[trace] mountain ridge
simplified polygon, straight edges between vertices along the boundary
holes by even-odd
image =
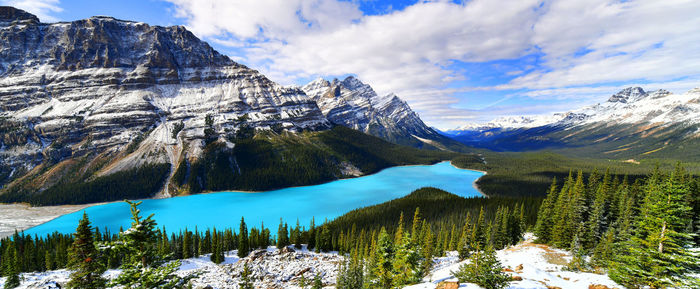
[[[296,185],[370,173],[378,167],[401,163],[384,159],[368,160],[349,153],[355,151],[366,152],[359,140],[378,145],[378,150],[393,150],[414,155],[425,153],[395,148],[390,144],[348,131],[356,140],[330,137],[338,131],[323,113],[316,102],[299,87],[285,87],[272,81],[257,71],[240,64],[221,54],[182,26],[165,27],[101,16],[69,22],[41,23],[34,15],[13,7],[0,7],[0,120],[0,201],[18,202],[30,199],[40,204],[49,192],[66,197],[70,190],[86,194],[99,188],[115,187],[123,177],[162,197],[211,190],[237,189],[230,184],[252,189],[282,186],[290,179]],[[307,174],[291,167],[278,171],[266,166],[286,166],[295,159],[322,166],[326,174]],[[392,103],[399,103],[415,118],[414,123],[425,125],[407,105],[396,96],[374,102],[387,115],[398,111],[390,109]],[[344,84],[356,90],[374,91],[367,85],[351,78]],[[256,162],[240,153],[244,151],[262,158]],[[370,114],[357,121],[371,122],[378,114]],[[93,196],[77,196],[80,200],[103,201]],[[58,203],[66,200],[56,197],[49,202]],[[123,191],[138,190],[126,186]],[[260,181],[250,180],[255,174]],[[370,100],[358,97],[357,102]],[[111,192],[112,199],[120,192]]]
[[[547,149],[580,156],[610,158],[687,158],[696,159],[700,158],[695,144],[700,136],[700,89],[696,88],[681,94],[674,94],[662,89],[648,92],[639,87],[628,87],[610,96],[607,101],[564,113],[543,117],[548,122],[530,126],[519,124],[508,126],[485,126],[444,133],[466,144],[499,151],[526,151]]]
[[[335,79],[329,81],[322,78],[318,78],[305,85],[300,87],[310,98],[316,101],[323,114],[333,123],[356,129],[395,143],[422,148],[460,151],[465,149],[449,139],[442,136],[435,130],[425,124],[406,102],[393,93],[382,95],[377,94],[372,87],[353,76],[348,76],[343,80]]]

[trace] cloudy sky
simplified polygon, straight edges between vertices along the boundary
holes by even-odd
[[[320,76],[329,79],[354,75],[373,86],[380,94],[395,92],[407,101],[429,125],[445,129],[471,122],[483,122],[504,115],[531,115],[565,111],[602,101],[621,88],[634,85],[650,90],[662,88],[678,93],[700,86],[700,0],[629,1],[587,0],[549,1],[536,0],[406,1],[354,0],[121,0],[0,0],[3,5],[14,5],[35,14],[44,22],[77,20],[95,15],[106,15],[158,25],[184,25],[221,52],[283,84],[303,84]]]

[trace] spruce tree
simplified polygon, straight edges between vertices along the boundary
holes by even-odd
[[[419,266],[420,271],[416,273],[421,279],[424,275],[428,274],[432,266],[432,260],[435,253],[435,247],[433,241],[434,236],[430,227],[424,220],[422,228],[422,232],[423,238],[422,245],[418,249],[422,256]]]
[[[557,183],[556,178],[554,178],[551,185],[546,197],[543,201],[540,207],[537,217],[537,221],[535,226],[534,233],[537,237],[538,242],[543,243],[547,243],[551,241],[551,237],[552,225],[554,221],[554,206],[558,198]]]
[[[157,225],[152,214],[145,218],[141,217],[138,207],[142,202],[135,202],[125,201],[131,206],[132,220],[131,228],[123,232],[120,236],[119,241],[114,244],[120,252],[123,252],[125,257],[125,263],[121,265],[122,273],[110,282],[110,286],[121,286],[134,289],[159,288],[163,289],[178,288],[182,287],[192,276],[179,277],[175,273],[181,265],[181,261],[175,261],[167,262],[163,257],[157,254]]]
[[[345,261],[340,265],[339,272],[337,279],[337,289],[360,289],[364,287],[363,261],[358,257],[358,253],[355,251],[350,254],[350,258]]]
[[[421,224],[420,209],[419,207],[416,207],[412,223],[411,237],[412,237],[411,241],[415,244],[419,242],[420,239],[419,232]]]
[[[393,267],[393,283],[395,287],[400,287],[403,285],[417,283],[422,276],[420,274],[420,262],[421,256],[418,251],[418,247],[412,240],[411,236],[407,233],[402,236],[401,242],[397,245],[394,259],[392,263]]]
[[[280,219],[280,223],[278,227],[277,238],[277,243],[276,245],[278,249],[282,249],[288,245],[288,238],[287,227],[285,223],[283,221],[281,217]]]
[[[460,241],[460,234],[456,231],[456,227],[453,223],[452,226],[450,234],[450,240],[448,248],[445,249],[449,251],[453,251],[457,250],[457,247]],[[469,226],[469,222],[466,222],[466,226]],[[464,231],[465,230],[461,231],[464,232]]]
[[[617,282],[628,287],[638,287],[647,286],[651,288],[677,287],[682,288],[697,288],[700,284],[697,278],[689,276],[695,272],[700,261],[698,254],[690,250],[693,243],[691,234],[687,231],[692,209],[689,203],[688,195],[690,191],[688,182],[689,178],[678,164],[673,173],[668,177],[664,178],[657,172],[647,181],[644,200],[642,204],[640,217],[631,240],[623,243],[623,250],[613,263],[610,277]]]
[[[394,240],[394,244],[396,244],[400,243],[404,233],[403,230],[404,220],[404,216],[403,212],[401,212],[397,228],[395,233]]]
[[[79,289],[105,288],[106,284],[106,280],[102,276],[106,269],[100,258],[100,255],[94,243],[93,229],[85,211],[74,234],[74,241],[69,250],[69,264],[68,268],[74,270],[70,275],[70,280],[67,284],[67,288],[81,288]]]
[[[241,279],[239,283],[239,288],[242,289],[254,289],[254,285],[251,279],[251,272],[247,262],[245,262],[243,266],[243,269],[241,273]]]
[[[473,283],[481,286],[487,289],[499,289],[507,287],[511,279],[511,277],[502,271],[503,268],[497,258],[495,252],[491,247],[487,247],[485,250],[475,252],[470,258],[470,262],[460,266],[457,272],[451,272],[458,279],[460,283]]]
[[[471,239],[473,243],[481,248],[486,247],[487,241],[487,230],[485,222],[484,210],[481,206],[480,212],[475,225],[474,224],[474,229],[472,232],[472,237]]]
[[[393,283],[393,261],[395,253],[395,249],[391,238],[384,227],[382,227],[378,236],[378,238],[371,262],[371,269],[369,279],[368,281],[373,288],[391,288]]]
[[[323,287],[321,275],[317,273],[314,277],[313,284],[311,288],[314,289],[322,289]]]
[[[190,235],[186,228],[185,229],[183,233],[182,250],[182,257],[186,259],[192,257],[191,243],[190,239]]]
[[[238,248],[238,257],[243,258],[247,256],[249,254],[250,250],[250,246],[248,236],[248,230],[243,217],[242,216],[240,224],[238,239],[239,239]]]
[[[4,268],[4,275],[7,276],[4,285],[4,289],[10,289],[18,287],[20,284],[19,269],[17,263],[18,256],[16,247],[13,245],[8,246],[3,255],[3,261],[7,260],[5,263],[6,268]],[[18,240],[17,238],[12,240]],[[17,235],[17,233],[14,234]]]

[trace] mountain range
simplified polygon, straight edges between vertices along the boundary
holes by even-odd
[[[443,133],[470,146],[485,148],[498,151],[518,151],[553,150],[577,156],[624,159],[655,158],[671,158],[689,160],[700,160],[700,88],[696,88],[681,94],[673,94],[666,90],[646,91],[639,87],[629,87],[614,94],[605,102],[564,113],[542,116],[500,118],[483,125],[470,125]]]
[[[286,87],[272,81],[257,71],[235,62],[215,50],[182,26],[164,27],[100,16],[71,22],[43,23],[34,15],[12,7],[0,7],[0,187],[0,199],[7,201],[24,201],[27,195],[36,195],[56,187],[96,181],[122,174],[160,181],[147,181],[149,188],[167,196],[196,184],[197,190],[235,188],[225,185],[212,187],[206,178],[217,162],[228,166],[228,174],[246,175],[245,169],[234,152],[243,153],[255,135],[266,136],[270,144],[288,151],[290,141],[296,147],[306,145],[302,139],[331,131],[334,126],[344,126],[374,135],[390,142],[424,148],[465,150],[464,146],[427,127],[405,102],[394,95],[378,96],[370,86],[353,77],[340,81],[317,80],[302,87]],[[334,168],[335,175],[315,180],[369,173],[372,169],[355,164],[325,143],[312,152]],[[244,188],[259,189],[266,187],[250,184]],[[284,156],[266,156],[272,159]]]

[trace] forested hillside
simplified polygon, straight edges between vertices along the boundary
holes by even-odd
[[[673,171],[666,173],[657,169],[646,179],[633,182],[606,174],[601,178],[590,178],[586,181],[580,171],[575,178],[571,173],[563,182],[553,182],[548,194],[541,207],[534,230],[540,242],[573,251],[575,257],[568,266],[571,270],[582,271],[608,272],[613,280],[631,288],[649,287],[654,288],[696,288],[700,283],[690,277],[691,272],[696,274],[700,268],[700,255],[690,248],[700,246],[700,182],[692,177],[679,165]],[[584,256],[591,256],[590,261]]]

